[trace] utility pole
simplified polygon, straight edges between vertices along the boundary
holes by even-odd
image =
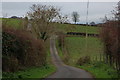
[[[87,51],[87,46],[88,48],[87,44],[87,40],[88,34],[87,33],[88,21],[88,14],[89,4],[89,0],[88,0],[87,4],[87,8],[86,21],[86,53]]]
[[[86,39],[87,37],[87,32],[88,20],[88,14],[89,4],[89,0],[88,0],[87,5],[87,9],[86,20]]]

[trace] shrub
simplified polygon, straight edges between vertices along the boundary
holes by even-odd
[[[3,56],[2,60],[3,58],[3,61],[2,66],[3,64],[2,68],[4,68],[2,70],[6,72],[11,72],[9,71],[14,72],[16,70],[18,70],[18,60],[14,57],[7,57]]]
[[[109,21],[105,23],[102,28],[101,32],[100,36],[101,34],[101,39],[103,40],[105,48],[104,47],[105,51],[105,55],[106,59],[105,57],[105,62],[110,64],[111,66],[115,66],[113,65],[117,66],[115,67],[118,72],[120,72],[120,57],[119,59],[120,55],[120,29],[119,24],[120,26],[120,21]]]
[[[26,67],[30,66],[28,67],[35,66],[42,66],[46,64],[46,54],[44,46],[43,41],[33,38],[33,36],[28,32],[24,30],[17,30],[9,28],[3,28],[2,37],[2,41],[3,41],[2,45],[3,47],[2,52],[3,58],[2,56],[3,62],[2,61],[3,65],[3,71],[9,72],[13,72],[21,68],[22,67]]]
[[[67,65],[68,64],[70,57],[68,54],[69,53],[64,53],[63,63],[64,61]]]
[[[80,57],[77,62],[76,64],[81,66],[85,64],[90,63],[90,57],[88,56],[83,56],[85,57]]]
[[[58,41],[58,45],[61,50],[64,48],[65,44],[65,37],[63,33],[60,34],[59,32]]]
[[[2,68],[3,66],[3,71],[9,72],[13,72],[17,70],[18,70],[18,59],[14,57],[7,57],[3,56],[2,60],[3,58],[3,61],[2,66],[3,64]]]

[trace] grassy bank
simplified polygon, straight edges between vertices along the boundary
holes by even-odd
[[[7,79],[16,78],[21,80],[22,79],[28,79],[28,78],[32,79],[33,77],[34,80],[47,77],[49,75],[53,73],[56,69],[53,65],[50,64],[42,67],[35,67],[27,68],[27,69],[16,72],[12,73],[8,73],[4,72],[3,75],[3,79]]]
[[[99,79],[100,78],[118,78],[117,70],[116,72],[115,69],[112,69],[114,68],[109,65],[104,63],[105,62],[95,61],[97,62],[92,62],[89,64],[85,64],[81,66],[77,66],[75,67],[81,68],[89,72],[93,75],[94,75],[94,77]]]

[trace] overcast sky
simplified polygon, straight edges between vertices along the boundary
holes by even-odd
[[[37,3],[36,1],[36,3],[32,2],[3,2],[2,5],[2,14],[4,15],[0,15],[0,17],[5,16],[7,14],[8,17],[14,16],[18,16],[22,17],[29,11],[29,7],[33,4],[43,4],[57,6],[59,8],[61,8],[61,12],[62,14],[66,14],[70,16],[72,15],[70,14],[74,11],[77,11],[78,12],[80,16],[80,21],[78,22],[82,23],[86,23],[86,19],[87,3],[85,2],[49,2],[47,3],[43,2],[45,3],[41,2]],[[101,22],[105,15],[107,15],[107,17],[112,17],[111,12],[111,11],[115,9],[115,7],[117,4],[117,2],[90,2],[89,5],[89,12],[88,21],[91,22],[93,21],[97,23]]]

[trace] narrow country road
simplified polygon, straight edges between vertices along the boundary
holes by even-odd
[[[94,80],[91,74],[87,72],[84,70],[77,68],[69,66],[64,64],[58,55],[58,54],[55,44],[55,39],[53,36],[50,40],[50,47],[51,55],[53,62],[56,66],[57,67],[57,71],[55,73],[48,77],[49,78],[89,78],[90,80]]]

